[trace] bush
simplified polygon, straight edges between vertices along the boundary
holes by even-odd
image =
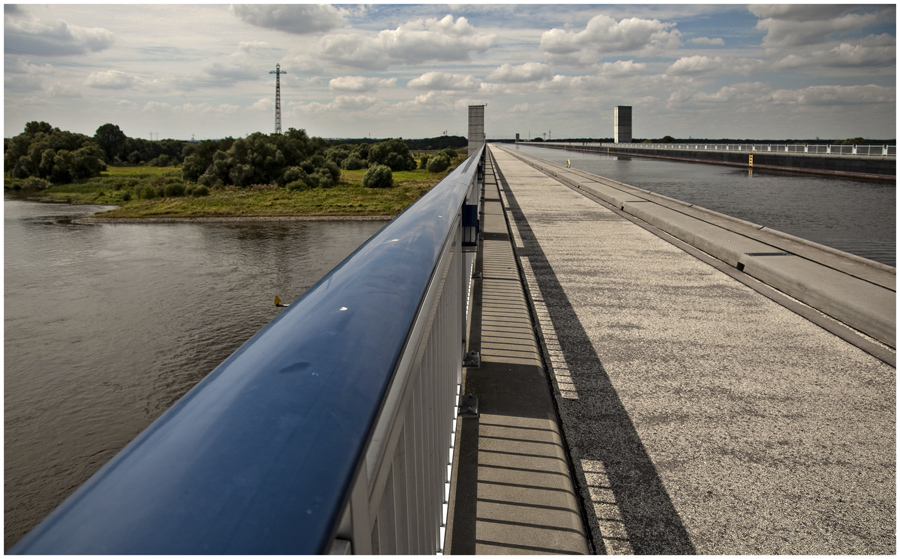
[[[336,183],[332,175],[327,169],[323,168],[318,170],[312,175],[310,175],[310,178],[315,177],[317,184],[318,188],[332,188]]]
[[[439,173],[445,171],[450,165],[450,161],[444,153],[440,153],[437,155],[429,159],[428,163],[426,168],[428,172],[433,173]]]
[[[356,170],[363,169],[367,167],[367,162],[359,157],[358,153],[354,153],[344,159],[341,165],[343,169],[348,170]]]
[[[427,169],[427,164],[429,160],[429,156],[424,154],[421,158],[419,166],[420,169]]]
[[[393,186],[393,179],[391,169],[385,165],[376,165],[367,169],[362,181],[362,186],[370,188],[389,188]]]
[[[138,190],[137,195],[142,199],[152,199],[158,197],[158,192],[156,188],[152,186],[144,186]]]
[[[446,155],[449,161],[452,161],[458,157],[459,155],[457,151],[451,148],[446,148],[442,150],[438,153],[441,154]]]
[[[209,189],[204,185],[199,185],[193,189],[192,195],[196,197],[201,197],[209,195]]]
[[[387,141],[378,143],[370,147],[368,154],[368,162],[370,166],[375,165],[387,165],[394,171],[405,171],[414,170],[417,166],[415,161],[410,153],[407,145],[400,139],[392,139]]]
[[[50,187],[51,184],[48,180],[35,177],[29,177],[20,183],[19,188],[27,190],[43,190]]]
[[[159,167],[163,167],[171,165],[171,159],[167,154],[163,154],[158,157],[151,160],[149,163],[150,166]]]
[[[183,196],[185,192],[185,186],[181,183],[172,183],[166,185],[164,189],[164,193],[166,197],[176,197]]]

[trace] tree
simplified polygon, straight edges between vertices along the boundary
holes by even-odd
[[[374,165],[387,165],[393,171],[403,171],[414,170],[417,165],[414,159],[409,152],[409,148],[403,140],[399,139],[392,139],[387,141],[378,143],[370,147],[368,153],[368,162],[370,167]]]
[[[450,161],[446,155],[442,151],[429,159],[426,168],[429,173],[439,173],[445,171],[450,165]]]
[[[393,182],[391,169],[385,165],[374,165],[367,170],[363,178],[362,186],[370,188],[389,188],[393,186]]]
[[[94,140],[103,152],[107,163],[112,163],[118,158],[124,158],[125,154],[125,148],[127,137],[118,127],[119,126],[108,123],[99,127],[95,133]]]
[[[49,123],[43,122],[32,121],[25,124],[23,135],[28,136],[33,136],[38,133],[42,132],[46,134],[50,134],[53,130],[53,128]]]

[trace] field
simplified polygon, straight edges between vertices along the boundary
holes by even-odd
[[[272,185],[259,185],[249,188],[228,187],[209,190],[208,195],[183,195],[142,199],[139,192],[148,187],[165,190],[167,185],[180,185],[189,189],[194,185],[182,183],[180,168],[170,167],[110,167],[99,177],[78,183],[52,186],[36,194],[33,199],[81,204],[98,204],[119,206],[115,209],[97,216],[107,218],[163,217],[340,216],[394,216],[410,205],[444,177],[448,172],[430,173],[423,169],[393,173],[394,188],[376,189],[362,187],[361,182],[366,170],[342,171],[340,183],[332,188],[292,191]],[[15,187],[16,181],[8,181],[7,188]]]

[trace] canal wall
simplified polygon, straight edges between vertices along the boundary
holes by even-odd
[[[892,156],[855,156],[755,151],[699,150],[631,147],[555,145],[548,143],[540,147],[592,153],[602,153],[610,155],[621,155],[715,164],[789,172],[799,172],[882,180],[896,180],[896,158]]]
[[[514,151],[509,151],[517,158],[572,187],[578,189],[655,228],[700,250],[740,272],[766,284],[787,295],[892,348],[896,348],[896,269],[885,265],[752,223],[612,180]]]

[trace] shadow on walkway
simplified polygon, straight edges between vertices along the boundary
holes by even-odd
[[[681,555],[697,553],[626,410],[608,376],[599,357],[522,212],[500,169],[495,167],[496,174],[509,205],[507,215],[514,219],[525,250],[516,249],[518,258],[529,261],[541,293],[531,293],[532,298],[544,301],[575,389],[579,395],[578,399],[558,399],[563,431],[570,450],[595,549],[598,554],[610,553],[660,554]]]

